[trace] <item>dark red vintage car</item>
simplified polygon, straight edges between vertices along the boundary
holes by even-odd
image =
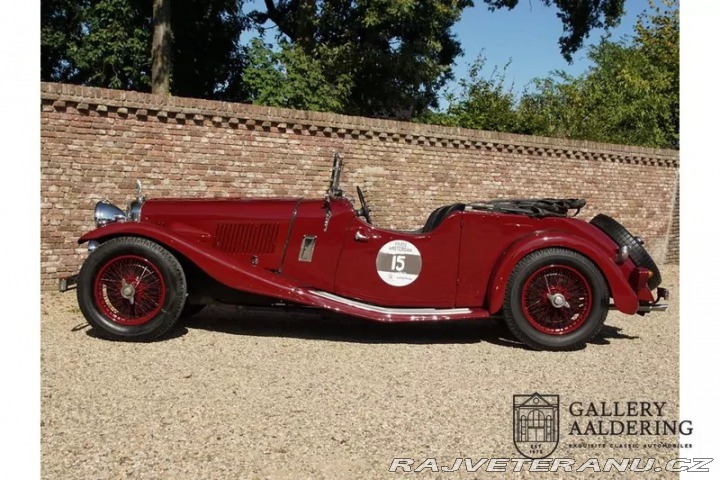
[[[323,199],[145,199],[140,191],[126,212],[104,200],[95,206],[96,229],[82,236],[78,243],[87,243],[90,253],[79,274],[60,280],[61,291],[76,285],[80,310],[99,335],[110,339],[148,341],[167,333],[182,316],[190,316],[212,302],[259,306],[285,305],[315,307],[382,322],[448,321],[464,319],[503,319],[517,339],[535,349],[564,350],[581,347],[599,332],[611,307],[629,315],[667,309],[657,301],[667,297],[658,268],[643,246],[643,242],[607,215],[597,215],[590,223],[567,215],[583,207],[584,200],[560,199],[499,200],[443,206],[432,211],[423,227],[415,231],[390,230],[374,226],[362,192],[358,186],[358,211],[339,188],[343,161],[336,154],[329,189]]]

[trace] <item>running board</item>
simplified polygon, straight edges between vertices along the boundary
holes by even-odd
[[[485,318],[489,317],[489,312],[481,308],[452,308],[444,309],[420,307],[409,307],[405,308],[391,307],[384,307],[366,303],[332,294],[324,291],[312,290],[305,290],[303,293],[304,301],[312,305],[351,315],[384,322],[437,321]]]

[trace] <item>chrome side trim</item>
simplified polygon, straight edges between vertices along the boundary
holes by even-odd
[[[472,311],[468,308],[453,308],[447,309],[425,308],[394,308],[382,307],[361,302],[332,294],[324,291],[310,290],[311,294],[357,308],[369,311],[385,314],[425,315],[441,314],[448,315],[468,314]]]

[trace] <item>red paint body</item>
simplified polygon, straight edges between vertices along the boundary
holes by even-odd
[[[112,223],[85,234],[78,242],[125,236],[146,237],[181,255],[217,281],[231,289],[291,302],[330,309],[361,317],[384,321],[435,320],[485,317],[499,313],[502,307],[508,278],[518,261],[531,252],[548,247],[561,247],[577,251],[592,260],[605,276],[617,309],[628,314],[637,313],[639,304],[638,293],[632,286],[631,277],[638,275],[636,265],[629,259],[619,266],[614,262],[619,247],[601,230],[583,220],[561,217],[532,218],[522,215],[467,210],[454,212],[427,234],[382,229],[366,223],[357,216],[350,201],[342,197],[328,200],[280,199],[234,199],[212,200],[185,199],[149,200],[143,204],[140,221]],[[375,266],[380,248],[392,240],[405,240],[421,251],[422,267],[415,281],[403,287],[389,285],[381,279]],[[316,237],[311,262],[299,261],[303,237]],[[327,207],[331,214],[326,226]],[[445,311],[424,311],[431,308]]]

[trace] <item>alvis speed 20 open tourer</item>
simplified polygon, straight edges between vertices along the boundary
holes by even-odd
[[[253,306],[279,305],[318,308],[381,322],[431,322],[473,319],[504,319],[514,336],[534,349],[563,350],[580,348],[600,331],[610,308],[632,315],[667,309],[659,300],[668,298],[667,290],[659,287],[662,275],[641,241],[608,215],[598,215],[589,222],[570,217],[586,204],[580,199],[543,199],[497,200],[443,206],[432,211],[423,227],[412,232],[375,227],[361,189],[357,188],[359,206],[357,210],[339,187],[343,161],[335,154],[330,185],[323,199],[145,199],[138,182],[138,196],[125,211],[104,200],[95,205],[94,218],[97,228],[78,239],[90,252],[78,274],[60,280],[61,291],[76,287],[80,309],[99,336],[116,340],[148,341],[167,333],[181,317],[191,315],[213,302]]]

